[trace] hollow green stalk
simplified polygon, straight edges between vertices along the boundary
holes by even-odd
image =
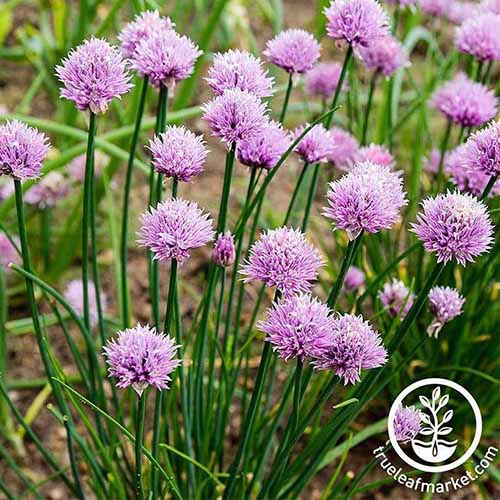
[[[43,263],[45,272],[48,272],[50,267],[50,257],[51,247],[50,242],[51,238],[50,225],[50,207],[45,207],[40,212],[41,238],[42,249]]]
[[[374,92],[378,75],[378,70],[371,77],[365,113],[363,125],[361,141],[361,145],[365,145],[367,141],[368,126],[369,122],[369,118],[372,106]]]
[[[309,165],[306,161],[303,166],[291,197],[287,211],[285,217],[283,225],[287,225],[290,221],[293,210],[296,200],[301,188],[306,175]]]
[[[148,88],[148,79],[146,76],[143,80],[140,97],[134,128],[130,145],[130,150],[125,179],[122,218],[120,249],[120,262],[121,280],[120,284],[121,294],[121,305],[122,309],[121,313],[122,325],[124,329],[130,327],[130,300],[127,271],[128,261],[127,256],[128,230],[129,208],[129,201],[132,182],[133,167],[145,106]]]
[[[481,195],[480,200],[482,201],[486,199],[493,188],[495,184],[498,179],[498,175],[493,175],[495,176],[491,176],[486,187]]]
[[[54,394],[59,405],[65,414],[69,417],[67,408],[60,390],[52,379],[53,373],[51,361],[49,353],[47,349],[47,340],[42,331],[38,313],[38,307],[36,302],[33,283],[29,278],[26,278],[26,289],[28,297],[35,335],[46,374],[50,381]],[[23,267],[27,272],[31,272],[31,265],[25,219],[22,187],[20,180],[14,179],[16,207]],[[68,417],[66,424],[68,448],[73,476],[78,498],[85,499],[74,457],[73,441],[71,435],[70,427],[72,423]]]
[[[137,400],[136,432],[135,433],[135,482],[136,496],[137,500],[144,500],[144,494],[142,482],[142,449],[144,433],[145,410],[146,408],[147,393],[145,390],[142,395],[138,395]]]
[[[446,128],[445,133],[441,142],[440,151],[440,157],[438,169],[438,173],[436,183],[436,193],[439,193],[441,191],[444,175],[444,162],[447,148],[451,134],[452,124],[451,120],[448,120]]]
[[[342,288],[347,271],[354,260],[359,250],[363,236],[363,231],[353,240],[349,241],[344,256],[339,274],[335,283],[331,290],[326,304],[332,309],[334,308]]]
[[[91,222],[91,198],[92,184],[94,180],[91,176],[92,174],[94,154],[94,144],[97,125],[97,115],[90,111],[89,119],[90,118],[89,124],[86,156],[85,173],[83,196],[82,236],[82,276],[83,298],[83,317],[86,328],[90,331],[90,316],[89,303],[88,274],[89,246],[89,230]]]
[[[292,90],[293,88],[293,73],[290,73],[289,75],[287,87],[285,96],[282,108],[280,113],[279,122],[283,125],[284,121],[288,107]]]
[[[313,175],[311,181],[310,187],[306,204],[304,211],[302,226],[302,232],[306,232],[313,203],[315,197],[317,192],[320,174],[320,164],[318,163],[314,166]]]

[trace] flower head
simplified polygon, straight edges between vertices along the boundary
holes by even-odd
[[[204,165],[208,152],[202,137],[194,134],[194,133],[182,126],[168,126],[163,133],[155,137],[150,141],[149,148],[152,154],[152,165],[157,172],[181,182],[190,182],[203,171]]]
[[[125,25],[118,37],[121,44],[121,50],[124,56],[129,59],[133,59],[135,55],[135,51],[138,44],[143,40],[149,37],[153,33],[169,30],[174,28],[174,24],[169,17],[164,17],[159,15],[158,11],[144,11],[135,17],[133,21]]]
[[[459,51],[473,56],[479,61],[496,61],[500,59],[500,34],[498,27],[500,20],[500,16],[488,13],[472,17],[468,19],[456,29],[455,43]]]
[[[24,197],[25,202],[43,209],[45,208],[54,206],[57,202],[67,196],[69,192],[69,186],[65,177],[57,171],[53,171],[42,177],[40,181],[29,189]]]
[[[283,227],[277,229],[264,232],[259,239],[251,246],[249,259],[242,267],[241,274],[245,275],[244,282],[261,281],[268,287],[275,287],[287,297],[299,292],[307,292],[311,287],[311,282],[317,278],[317,270],[322,264],[322,260],[317,249],[307,241],[304,234],[300,230]]]
[[[365,281],[365,274],[362,270],[355,266],[350,266],[347,271],[344,282],[344,286],[347,292],[351,292],[355,290],[364,285]]]
[[[324,215],[333,220],[336,227],[345,230],[351,240],[356,238],[362,231],[373,233],[388,229],[398,221],[401,207],[407,203],[402,187],[402,180],[398,173],[394,172],[388,167],[369,162],[357,163],[350,172],[331,184],[327,196],[329,207],[325,208]]]
[[[227,90],[237,88],[255,95],[260,98],[272,95],[273,78],[269,77],[267,70],[263,69],[261,60],[246,51],[236,50],[229,50],[228,52],[215,54],[212,65],[208,71],[208,77],[205,79],[216,95],[221,95]]]
[[[380,336],[363,317],[349,314],[334,317],[333,326],[327,346],[319,351],[314,357],[313,366],[318,369],[324,370],[331,369],[338,376],[344,379],[344,384],[354,384],[360,381],[361,370],[383,366],[387,360],[387,352],[383,345]]]
[[[72,280],[67,285],[64,292],[64,296],[73,309],[82,317],[84,313],[84,303],[83,284],[81,280]],[[96,326],[98,322],[98,310],[94,283],[89,280],[88,283],[89,303],[90,321],[91,326]],[[100,296],[100,300],[103,312],[105,312],[107,308],[107,300],[105,295],[101,291]]]
[[[181,362],[176,357],[176,353],[179,346],[175,345],[175,340],[163,333],[157,332],[155,328],[138,324],[133,328],[123,330],[118,332],[117,338],[109,341],[103,349],[108,366],[109,375],[118,378],[117,387],[126,388],[130,386],[141,396],[143,392],[148,386],[152,386],[159,390],[169,389],[170,375]]]
[[[431,101],[431,105],[442,113],[446,118],[454,123],[467,127],[474,127],[482,125],[491,119],[496,115],[498,102],[493,91],[489,90],[486,86],[471,80],[463,73],[459,73],[454,79],[443,84],[434,94]]]
[[[272,121],[268,121],[258,132],[257,134],[247,139],[241,141],[238,145],[237,155],[240,162],[245,165],[252,167],[270,170],[274,168],[281,157],[290,146],[290,139],[289,135],[278,122]]]
[[[453,0],[419,0],[419,3],[422,10],[424,12],[430,16],[441,17],[445,15],[450,9],[453,3]]]
[[[414,406],[406,407],[401,406],[397,408],[394,419],[392,423],[396,440],[404,444],[414,439],[420,430],[421,424],[421,414]]]
[[[204,214],[195,202],[172,198],[158,204],[156,208],[151,208],[141,216],[141,227],[138,234],[140,244],[149,248],[154,253],[154,258],[162,262],[174,259],[181,265],[189,256],[190,250],[203,246],[213,239],[212,221],[208,214]]]
[[[0,175],[7,175],[12,177],[13,179],[23,181],[29,179],[34,179],[40,176],[42,164],[50,148],[47,137],[36,129],[28,126],[21,122],[14,120],[0,125]]]
[[[235,249],[234,238],[232,234],[228,231],[229,232],[219,234],[215,243],[213,253],[213,259],[216,264],[222,267],[229,267],[234,263],[235,259]]]
[[[470,2],[454,1],[451,5],[446,13],[446,16],[449,21],[455,24],[459,25],[471,17],[476,16],[479,10],[478,6],[476,2]]]
[[[391,76],[395,72],[399,69],[409,65],[409,59],[406,51],[399,41],[395,39],[391,34],[385,37],[377,39],[365,47],[360,48],[360,55],[367,69],[376,72],[380,73],[387,77]]]
[[[429,311],[435,316],[435,320],[430,324],[427,330],[429,336],[434,335],[436,339],[440,331],[445,323],[450,321],[461,314],[465,300],[456,289],[448,287],[436,286],[430,290],[428,298],[429,300]]]
[[[321,124],[317,124],[307,134],[295,147],[295,151],[305,163],[310,163],[327,162],[329,157],[332,153],[333,143],[329,131]],[[299,137],[306,127],[302,126],[293,131],[293,138],[295,139]]]
[[[472,171],[481,172],[488,176],[496,176],[500,174],[500,122],[493,122],[485,128],[472,135],[467,141],[463,152],[464,154],[463,162],[465,167]]]
[[[361,147],[357,152],[354,157],[354,161],[357,163],[362,162],[369,162],[388,167],[394,168],[395,162],[394,157],[390,151],[384,146],[376,144],[370,144],[370,145]]]
[[[482,0],[479,5],[479,9],[483,12],[489,12],[495,14],[500,14],[500,0]]]
[[[334,39],[344,40],[355,48],[360,47],[365,47],[376,40],[389,34],[389,18],[379,3],[375,0],[334,0],[324,12],[327,18],[327,35]]]
[[[85,179],[86,157],[87,155],[83,154],[76,157],[69,163],[68,167],[68,171],[70,175],[74,180],[74,181],[83,183]],[[96,178],[100,176],[102,171],[109,160],[108,156],[104,154],[100,151],[95,151],[94,156],[94,174]]]
[[[468,261],[472,262],[481,254],[489,250],[492,240],[493,227],[486,206],[471,194],[464,194],[457,192],[450,192],[434,197],[429,197],[422,202],[422,212],[418,215],[417,220],[412,229],[423,243],[426,250],[436,254],[438,262],[447,262],[453,259],[464,266]]]
[[[309,32],[299,29],[291,29],[283,31],[267,42],[266,49],[263,54],[268,58],[270,62],[290,73],[304,73],[310,70],[319,58],[320,54],[320,45],[314,37]]]
[[[328,306],[309,294],[299,293],[274,304],[268,311],[266,319],[258,324],[258,328],[267,334],[266,340],[272,344],[275,352],[282,358],[287,361],[294,358],[298,358],[303,361],[308,357],[312,357],[322,349],[326,348],[332,331],[334,327],[334,319]]]
[[[330,99],[337,87],[341,71],[341,67],[337,62],[318,63],[309,71],[306,74],[304,83],[307,94],[320,96],[325,99]]]
[[[21,258],[15,247],[11,241],[4,233],[0,233],[0,267],[5,271],[9,271],[9,263],[21,264]],[[17,238],[14,238],[14,242],[19,246],[19,242]]]
[[[266,114],[266,108],[262,103],[258,97],[245,91],[238,89],[226,90],[222,95],[216,97],[203,106],[203,117],[208,123],[211,128],[213,135],[220,138],[230,146],[234,144],[239,145],[240,141],[248,140],[259,134],[261,128],[265,126],[268,121]]]
[[[95,38],[85,41],[75,49],[71,50],[66,59],[62,60],[62,65],[56,67],[56,73],[63,86],[60,92],[61,97],[74,101],[79,110],[89,110],[96,114],[106,112],[110,102],[115,98],[127,93],[132,86],[129,82],[131,77],[127,70],[125,61],[118,48],[111,46],[106,40]]]
[[[354,159],[359,149],[359,144],[355,137],[348,132],[338,127],[332,127],[329,131],[332,142],[332,148],[330,153],[328,156],[328,160],[335,164],[336,167],[340,169],[346,169],[348,165],[350,165]]]
[[[135,56],[131,62],[132,68],[136,70],[141,77],[148,77],[150,82],[157,87],[163,85],[173,91],[176,83],[189,77],[193,71],[195,62],[202,52],[198,48],[188,37],[182,36],[170,29],[156,32],[144,39],[140,41],[136,47]]]
[[[447,174],[449,174],[452,182],[461,192],[468,192],[480,197],[487,186],[490,179],[490,175],[484,171],[475,167],[475,163],[480,155],[477,152],[471,156],[468,151],[468,144],[462,144],[445,155],[444,168]],[[488,196],[494,196],[500,194],[500,182],[497,181]]]
[[[395,317],[400,316],[401,318],[405,317],[412,306],[414,299],[414,295],[406,285],[401,281],[393,278],[392,282],[385,283],[383,288],[379,293],[379,298],[383,306],[387,311],[390,316]]]

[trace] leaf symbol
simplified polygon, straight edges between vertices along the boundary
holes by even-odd
[[[432,399],[433,401],[437,401],[440,397],[441,391],[440,386],[439,386],[435,388],[432,393]]]
[[[440,400],[439,401],[439,408],[442,408],[447,405],[447,404],[449,400],[449,395],[447,394],[443,396],[442,396]]]
[[[419,396],[419,399],[422,405],[427,408],[430,408],[431,405],[429,399],[427,397],[423,396]]]
[[[430,417],[425,413],[421,413],[421,420],[425,423],[432,426],[432,423]]]
[[[444,427],[441,429],[439,429],[438,434],[441,435],[447,435],[451,433],[453,429],[451,428],[453,427]]]
[[[454,411],[450,409],[445,413],[443,417],[442,422],[443,423],[449,422],[452,419]]]
[[[423,435],[432,435],[434,432],[435,431],[431,428],[429,427],[425,427],[421,429],[420,429],[419,433]]]

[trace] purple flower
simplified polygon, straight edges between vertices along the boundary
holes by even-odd
[[[85,179],[86,156],[87,155],[83,154],[76,157],[69,163],[68,167],[68,171],[70,175],[74,180],[74,181],[83,183]],[[94,174],[96,178],[100,176],[102,171],[107,163],[108,163],[109,159],[106,155],[97,150],[94,154]]]
[[[454,79],[443,84],[434,94],[431,100],[431,105],[442,113],[446,118],[454,123],[467,127],[474,127],[482,125],[491,119],[496,115],[498,102],[493,91],[489,90],[486,86],[471,80],[463,73],[459,73]]]
[[[315,355],[313,365],[316,369],[325,370],[333,370],[336,375],[344,379],[344,384],[354,384],[360,381],[361,370],[383,366],[387,360],[387,352],[379,335],[363,317],[349,314],[334,317],[333,326],[327,346]]]
[[[484,12],[489,12],[495,14],[500,14],[500,0],[482,0],[479,5],[479,9]]]
[[[386,3],[397,5],[398,5],[401,7],[414,7],[417,2],[416,0],[386,0]]]
[[[364,162],[368,162],[375,163],[380,165],[389,167],[392,169],[395,165],[395,161],[394,157],[389,150],[385,147],[381,145],[375,144],[370,144],[370,145],[361,147],[357,152],[354,157],[354,161],[357,163]]]
[[[266,320],[259,322],[258,328],[267,334],[266,340],[272,344],[275,352],[286,361],[297,357],[302,361],[317,354],[329,345],[330,336],[334,328],[334,319],[328,306],[309,294],[300,293],[273,304],[272,308],[268,309]]]
[[[173,29],[174,25],[169,17],[164,17],[159,15],[158,11],[144,11],[135,17],[133,21],[125,25],[118,38],[121,43],[121,50],[124,56],[129,59],[133,59],[135,55],[135,51],[138,44],[143,40],[151,36],[152,33]]]
[[[413,224],[413,230],[417,236],[424,244],[424,248],[428,251],[436,254],[438,262],[448,262],[454,258],[459,263],[464,266],[468,261],[473,262],[477,256],[489,250],[492,242],[493,227],[486,206],[471,194],[451,193],[447,193],[425,199],[422,203],[423,211],[417,216],[417,223]]]
[[[23,181],[29,179],[37,179],[40,175],[42,164],[50,148],[47,137],[36,129],[28,126],[21,122],[15,120],[13,121],[8,121],[0,126],[0,175],[7,175],[12,177],[13,179]]]
[[[164,333],[158,332],[153,327],[138,325],[133,328],[119,331],[116,339],[108,341],[103,350],[108,366],[109,375],[118,378],[117,387],[126,388],[131,385],[140,397],[147,386],[152,386],[159,390],[168,389],[171,379],[170,374],[182,363],[176,357],[178,347],[173,339]]]
[[[464,151],[464,155],[463,162],[465,167],[472,171],[481,172],[489,176],[498,176],[500,173],[500,122],[493,122],[482,130],[477,132],[468,139]]]
[[[477,196],[481,196],[485,189],[490,179],[490,175],[482,170],[475,168],[475,162],[478,157],[478,153],[472,156],[468,155],[468,144],[462,144],[446,154],[444,165],[445,172],[449,174],[454,185],[462,192],[469,192]],[[500,182],[496,182],[493,188],[488,196],[494,196],[500,194]],[[469,161],[472,157],[472,162]]]
[[[309,163],[327,162],[329,157],[332,153],[333,146],[332,139],[328,130],[321,124],[317,124],[307,134],[295,147],[295,151],[305,163]],[[306,127],[305,125],[296,129],[292,134],[294,139],[298,138],[302,134]]]
[[[402,187],[402,180],[399,173],[394,172],[388,167],[369,162],[357,163],[350,172],[336,181],[330,183],[330,188],[327,194],[327,199],[330,206],[325,208],[324,215],[333,220],[336,227],[346,231],[350,240],[354,239],[363,231],[375,233],[384,229],[388,229],[398,221],[401,207],[407,203]]]
[[[8,198],[14,194],[15,189],[13,181],[4,177],[0,177],[0,201],[2,201]]]
[[[212,131],[212,135],[218,137],[230,146],[234,144],[239,145],[240,141],[248,140],[259,134],[261,128],[265,126],[268,121],[266,114],[266,108],[262,103],[258,97],[245,91],[238,89],[232,89],[225,92],[220,96],[216,97],[209,102],[203,105],[203,119],[207,121]]]
[[[406,51],[399,41],[389,34],[388,36],[376,39],[365,47],[360,48],[360,55],[367,69],[382,74],[387,77],[391,76],[395,72],[399,69],[409,65],[409,59]]]
[[[196,60],[202,53],[194,43],[187,36],[182,36],[170,29],[153,33],[148,37],[140,41],[136,47],[135,56],[131,63],[132,68],[136,70],[141,77],[148,77],[149,81],[156,87],[163,85],[167,87],[170,91],[173,91],[176,83],[187,78],[192,74]]]
[[[182,126],[168,126],[163,134],[154,137],[150,142],[149,147],[152,154],[152,164],[155,170],[161,174],[181,182],[190,182],[203,171],[204,165],[208,152],[202,137],[194,135],[194,133]]]
[[[332,127],[329,131],[332,142],[332,149],[328,157],[328,160],[335,164],[336,167],[340,169],[346,169],[352,162],[359,149],[358,141],[348,132],[338,127]]]
[[[235,250],[234,237],[229,231],[224,234],[219,234],[215,243],[213,251],[213,259],[215,263],[219,266],[224,267],[229,267],[234,263],[235,259]]]
[[[70,51],[66,59],[62,60],[62,65],[56,67],[56,74],[64,87],[60,92],[61,97],[74,101],[79,110],[89,110],[96,114],[106,112],[109,104],[113,99],[127,93],[132,86],[129,82],[131,77],[126,68],[126,63],[118,49],[102,39],[92,38]]]
[[[362,270],[355,266],[350,266],[347,271],[344,282],[344,286],[347,292],[352,292],[357,289],[364,285],[365,281],[365,275]]]
[[[441,17],[445,15],[450,9],[453,3],[453,0],[419,0],[419,3],[422,10],[424,12],[430,16]]]
[[[406,286],[402,281],[393,278],[392,282],[385,283],[383,288],[379,293],[379,298],[383,306],[387,311],[390,316],[395,317],[399,316],[403,319],[412,307],[414,299],[414,295]]]
[[[309,71],[306,74],[304,83],[307,94],[320,96],[325,99],[330,99],[337,87],[341,71],[341,66],[335,62],[330,62],[328,63],[320,63],[316,65]],[[344,89],[347,87],[344,83]]]
[[[425,159],[423,165],[423,169],[430,174],[437,174],[439,170],[439,166],[441,153],[438,149],[432,149]],[[445,156],[446,159],[446,153]]]
[[[474,56],[479,62],[500,60],[500,32],[498,28],[500,21],[500,16],[487,13],[482,15],[473,17],[468,19],[460,26],[456,30],[455,43],[459,51]]]
[[[322,260],[317,249],[307,241],[304,234],[300,230],[282,227],[277,229],[264,232],[259,239],[251,246],[249,259],[242,267],[240,273],[245,275],[244,282],[261,281],[268,287],[275,287],[287,297],[299,292],[308,292],[317,276],[317,270],[322,264]]]
[[[222,54],[220,53],[214,55],[213,65],[208,71],[208,77],[205,79],[216,95],[221,95],[227,90],[233,89],[237,88],[255,95],[260,98],[272,95],[273,89],[272,90],[274,80],[268,76],[268,71],[262,68],[262,61],[248,52],[239,50],[230,50]]]
[[[15,247],[10,240],[4,233],[0,233],[0,266],[6,273],[9,269],[9,263],[20,264],[21,262],[21,258],[17,251]],[[19,246],[19,242],[18,238],[14,238],[15,243]]]
[[[474,16],[477,16],[480,11],[477,3],[473,2],[464,2],[454,1],[446,13],[446,16],[449,21],[455,24],[459,25],[468,19]]]
[[[396,440],[404,444],[413,440],[420,431],[421,423],[421,414],[414,406],[406,407],[401,406],[397,408],[394,419],[392,423]]]
[[[212,221],[208,214],[204,214],[195,202],[172,198],[158,204],[156,208],[152,207],[141,216],[141,227],[139,233],[139,243],[149,248],[154,253],[154,258],[162,262],[174,259],[181,265],[189,256],[190,250],[203,246],[213,239]]]
[[[355,48],[360,47],[365,47],[376,40],[389,34],[389,18],[378,2],[374,0],[334,0],[324,12],[327,18],[327,35],[334,39],[344,40]]]
[[[64,292],[64,297],[77,314],[83,317],[84,311],[83,284],[81,280],[73,280],[68,283]],[[93,282],[89,280],[88,283],[89,301],[90,323],[92,327],[96,326],[98,322],[98,313],[96,296],[95,291],[95,286]],[[105,295],[101,291],[100,296],[100,300],[103,312],[105,312],[107,308],[107,300]]]
[[[434,335],[436,339],[439,333],[444,325],[445,324],[461,314],[465,300],[455,288],[436,286],[430,290],[428,298],[429,300],[429,311],[435,316],[435,320],[430,324],[427,330],[429,336]]]
[[[320,45],[314,37],[309,32],[299,29],[291,29],[283,31],[267,42],[266,49],[263,53],[268,58],[270,62],[282,68],[289,73],[304,73],[310,70],[319,58],[320,54]]]
[[[290,146],[290,137],[280,124],[274,121],[269,121],[259,130],[257,134],[240,142],[239,141],[237,153],[238,159],[241,163],[250,167],[261,168],[268,170],[273,169],[281,157]]]
[[[27,191],[24,197],[25,202],[29,204],[34,205],[42,209],[55,206],[57,202],[67,196],[69,192],[69,186],[65,177],[58,172],[52,171],[41,178],[41,180]]]

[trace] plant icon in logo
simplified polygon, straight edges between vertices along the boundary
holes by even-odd
[[[411,442],[413,450],[417,456],[430,463],[439,463],[448,460],[454,453],[457,447],[457,440],[451,441],[445,439],[454,429],[447,424],[452,420],[454,412],[450,409],[446,410],[446,406],[449,401],[449,394],[441,395],[441,387],[439,386],[432,391],[431,401],[426,396],[420,395],[419,399],[424,409],[420,414],[421,420],[425,424],[420,430],[418,435],[430,437],[430,440],[422,440],[414,438]]]

